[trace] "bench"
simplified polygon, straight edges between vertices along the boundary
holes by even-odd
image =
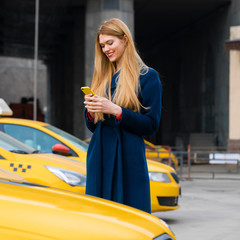
[[[240,153],[210,153],[209,156],[209,163],[212,164],[238,164],[239,161],[240,163]]]

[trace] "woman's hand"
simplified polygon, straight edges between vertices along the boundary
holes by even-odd
[[[89,113],[92,118],[96,117],[95,116],[94,112],[91,112],[87,107],[87,106],[91,100],[90,98],[94,95],[90,94],[84,96],[85,102],[84,100],[85,108],[87,108],[88,112],[88,115]]]
[[[109,100],[107,98],[98,96],[96,95],[92,96],[90,93],[89,95],[85,95],[85,103],[84,101],[85,106],[90,114],[94,117],[94,113],[98,113],[111,114],[115,116],[119,116],[122,112],[122,111],[121,107],[113,103]]]

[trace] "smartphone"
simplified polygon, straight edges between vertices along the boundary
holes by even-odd
[[[95,93],[91,90],[91,88],[87,86],[83,87],[81,87],[82,92],[83,91],[85,95],[92,94],[94,97]]]

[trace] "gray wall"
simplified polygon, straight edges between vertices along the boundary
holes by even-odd
[[[31,98],[33,97],[33,60],[29,59],[25,59],[8,57],[0,57],[0,98],[2,98],[8,103],[20,103],[22,97]],[[46,88],[47,83],[46,79],[47,73],[47,67],[39,60],[38,67],[38,72],[37,76],[38,80],[38,94],[37,98],[39,99],[39,103],[42,110],[45,110],[47,107],[47,95],[46,91],[47,87]]]

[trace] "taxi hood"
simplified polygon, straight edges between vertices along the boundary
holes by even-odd
[[[167,233],[175,239],[171,231],[158,218],[139,210],[109,201],[100,199],[95,197],[88,196],[65,191],[41,187],[37,187],[20,184],[7,183],[0,181],[0,207],[1,215],[5,217],[0,222],[0,232],[2,227],[6,228],[12,226],[22,232],[27,231],[41,235],[44,234],[47,238],[62,239],[103,239],[107,240],[114,239],[151,239],[162,234]]]

